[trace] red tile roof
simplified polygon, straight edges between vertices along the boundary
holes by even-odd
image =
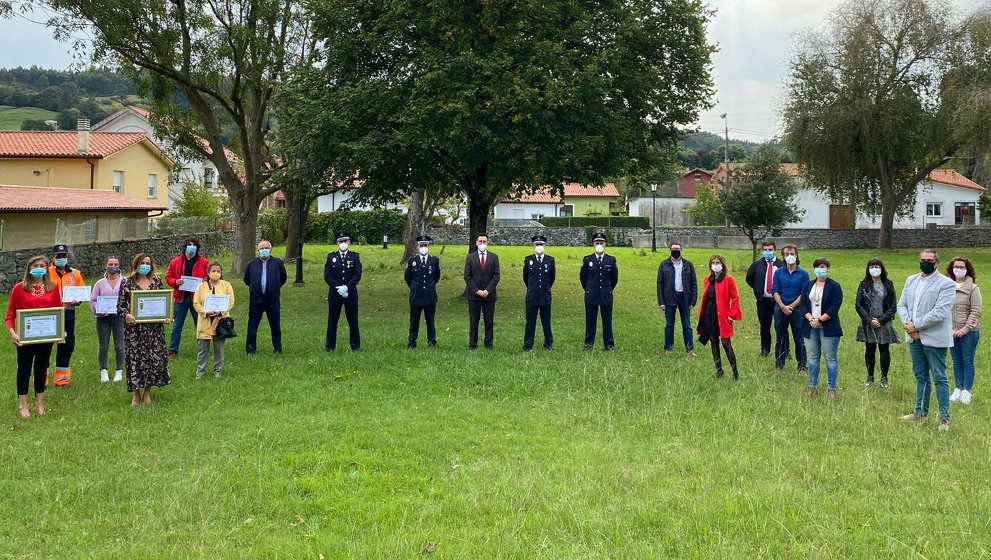
[[[537,204],[541,203],[548,204],[562,204],[562,197],[558,194],[552,193],[550,187],[544,187],[531,194],[525,193],[511,195],[502,199],[501,202],[506,203],[526,203]]]
[[[133,105],[132,106],[128,106],[128,108],[138,114],[147,119],[150,118],[151,113],[147,110]]]
[[[45,187],[0,185],[0,213],[35,213],[58,212],[121,212],[162,211],[168,209],[156,202],[141,201],[111,190],[99,190]]]
[[[953,186],[981,191],[986,191],[985,187],[969,179],[955,170],[949,169],[935,169],[928,176],[928,180],[938,183]]]
[[[106,158],[148,138],[144,133],[107,132],[90,132],[90,147],[88,153],[80,154],[77,150],[79,134],[75,131],[0,131],[0,158],[16,159],[31,158],[78,158],[97,159]]]
[[[608,183],[601,187],[582,185],[578,183],[566,183],[564,186],[564,197],[619,197],[620,195],[614,184]]]
[[[564,197],[613,197],[618,198],[620,195],[614,184],[608,183],[602,187],[588,186],[572,182],[563,185]],[[522,194],[512,195],[504,198],[499,202],[508,203],[532,203],[561,204],[563,200],[562,196],[552,192],[551,187],[544,187],[531,194]]]

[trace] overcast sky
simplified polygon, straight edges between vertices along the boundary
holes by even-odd
[[[837,4],[837,0],[710,0],[709,5],[717,11],[709,27],[710,41],[719,44],[719,52],[713,56],[713,74],[717,90],[714,108],[702,115],[698,124],[701,129],[722,133],[724,124],[719,114],[726,113],[730,137],[761,141],[770,139],[780,134],[780,121],[777,114],[787,70],[787,63],[797,35],[805,30],[819,28],[828,11]],[[73,63],[70,44],[56,42],[45,27],[19,16],[9,20],[0,20],[0,67],[29,66],[36,65],[48,68],[69,68]],[[973,9],[981,0],[955,0],[954,4],[960,9]]]

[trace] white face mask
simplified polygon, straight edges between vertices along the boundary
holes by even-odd
[[[486,243],[482,243],[477,246],[478,251],[483,253],[487,251],[487,245]]]
[[[794,255],[789,255],[785,257],[785,262],[788,264],[795,264],[798,258]]]
[[[605,247],[603,244],[596,244],[594,247],[595,252],[601,255],[604,251]]]
[[[418,248],[418,250],[419,254],[425,256],[428,254],[429,248],[426,246],[422,246]]]
[[[349,243],[347,242],[343,242],[339,243],[339,248],[341,252],[346,252],[349,248]]]
[[[963,280],[967,275],[967,269],[965,268],[955,268],[957,267],[953,268],[953,272],[956,278],[960,280]]]
[[[542,245],[538,245],[534,246],[534,251],[537,255],[541,255],[544,253],[545,249],[546,248]]]
[[[882,272],[880,268],[872,267],[873,268],[869,268],[869,274],[873,277],[880,277]]]
[[[713,272],[717,274],[721,273],[723,269],[722,265],[718,263],[713,263],[710,267],[712,271]]]

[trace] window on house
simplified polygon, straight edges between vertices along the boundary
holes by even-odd
[[[954,223],[957,225],[972,225],[976,224],[976,203],[972,202],[957,202],[954,206]]]
[[[158,193],[157,188],[157,174],[148,174],[148,198],[157,198]]]
[[[117,192],[124,192],[125,179],[125,175],[124,171],[115,170],[113,173],[113,189]]]
[[[204,187],[211,188],[215,185],[215,169],[207,167],[204,170]]]
[[[701,173],[696,172],[694,176],[695,180],[701,180],[702,176]]]
[[[926,217],[942,217],[942,203],[926,203]]]

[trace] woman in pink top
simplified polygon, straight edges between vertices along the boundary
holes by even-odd
[[[99,345],[98,359],[99,359],[101,382],[109,382],[108,367],[108,354],[110,338],[113,335],[116,361],[116,366],[113,382],[122,382],[125,363],[124,338],[125,330],[124,318],[117,313],[116,304],[122,279],[119,258],[111,256],[107,259],[105,276],[96,283],[91,291],[90,308],[96,316],[96,330],[98,335]],[[97,313],[97,305],[99,297],[114,297],[113,311],[108,313]]]

